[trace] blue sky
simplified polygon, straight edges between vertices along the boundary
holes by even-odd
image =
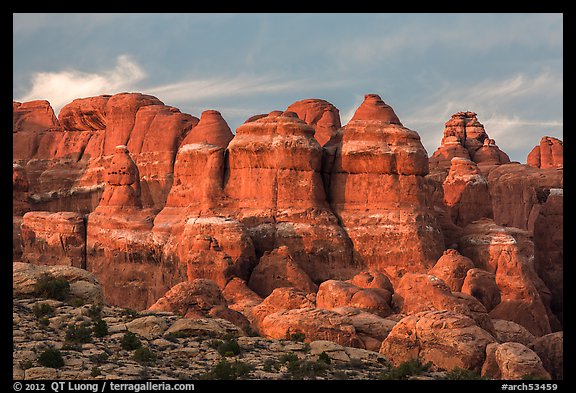
[[[457,111],[468,110],[475,111],[492,139],[514,160],[524,162],[529,151],[545,135],[563,138],[563,14],[13,14],[13,96],[15,100],[48,99],[56,111],[75,98],[129,91],[155,95],[165,103],[198,117],[206,108],[219,110],[234,131],[250,115],[284,109],[296,100],[322,97],[339,108],[343,125],[348,121],[366,93],[376,93],[392,106],[405,126],[418,132],[429,155],[438,147],[445,122]]]

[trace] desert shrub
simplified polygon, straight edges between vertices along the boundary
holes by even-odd
[[[101,364],[106,363],[109,357],[109,355],[105,352],[100,352],[102,353],[90,355],[89,358],[90,361],[97,364]]]
[[[103,308],[101,305],[99,305],[93,304],[88,310],[88,316],[93,320],[100,320]]]
[[[290,374],[292,379],[314,379],[318,376],[324,375],[328,367],[326,363],[322,361],[296,361],[288,363],[288,371]]]
[[[428,371],[432,364],[428,362],[424,365],[419,358],[414,358],[400,364],[398,367],[392,367],[390,370],[382,372],[379,376],[379,379],[388,380],[404,380],[413,375],[418,375],[424,372]]]
[[[33,367],[33,363],[29,360],[24,361],[20,362],[20,365],[21,369],[26,370]]]
[[[292,335],[291,333],[290,340],[293,341],[300,342],[304,342],[305,338],[305,334],[303,333],[293,333]]]
[[[33,307],[32,311],[33,311],[34,315],[39,319],[46,316],[53,316],[54,314],[54,310],[50,305],[43,303],[36,303]]]
[[[132,332],[128,332],[126,333],[125,333],[121,340],[121,345],[122,349],[129,350],[134,350],[139,348],[142,346],[141,342],[137,336],[133,333]]]
[[[331,359],[328,354],[325,353],[327,352],[322,352],[319,356],[318,361],[322,361],[326,364],[331,364]]]
[[[283,363],[289,363],[299,361],[299,359],[297,355],[293,353],[285,353],[287,354],[283,354],[279,359],[280,362]]]
[[[157,357],[148,347],[142,346],[135,350],[133,357],[133,359],[140,363],[147,363],[154,362],[157,358]]]
[[[229,362],[225,359],[222,359],[212,370],[204,374],[199,378],[205,380],[234,380],[245,377],[254,369],[254,367],[246,363],[237,360],[234,362]]]
[[[95,320],[93,329],[95,337],[103,337],[107,335],[108,335],[108,327],[107,322],[101,319],[96,319],[98,320]]]
[[[96,377],[101,375],[101,371],[99,367],[95,366],[91,368],[91,375],[92,377]]]
[[[60,368],[64,366],[64,361],[62,356],[59,350],[55,349],[47,349],[41,353],[38,359],[38,361],[41,365],[45,367],[56,368]]]
[[[48,317],[46,316],[39,318],[38,321],[41,327],[44,327],[42,328],[49,326],[49,324],[50,322]]]
[[[92,330],[84,326],[72,325],[67,329],[65,338],[67,342],[74,343],[88,343],[92,341],[92,336],[91,338]]]
[[[239,355],[241,350],[239,345],[235,339],[231,340],[224,341],[217,347],[217,351],[218,351],[220,355],[228,357]]]
[[[263,365],[263,370],[267,372],[279,371],[280,367],[280,366],[279,362],[273,359],[266,359]]]
[[[64,279],[56,278],[49,274],[45,273],[39,277],[35,285],[34,292],[36,296],[44,298],[49,298],[59,300],[61,301],[66,299],[69,294],[70,290],[70,284]]]

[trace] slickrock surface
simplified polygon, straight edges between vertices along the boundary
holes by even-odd
[[[324,100],[318,99],[305,99],[292,104],[285,110],[296,113],[299,118],[315,129],[314,137],[322,147],[333,137],[341,126],[339,111],[335,106]]]

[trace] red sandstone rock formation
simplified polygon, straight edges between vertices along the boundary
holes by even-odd
[[[56,213],[44,212],[28,212],[23,216],[22,227],[22,242],[23,248],[22,261],[38,265],[60,265],[73,266],[79,268],[85,268],[86,234],[84,219],[83,215],[71,212],[60,212]]]
[[[542,206],[536,219],[534,225],[534,260],[536,271],[550,290],[552,295],[551,308],[560,321],[563,321],[563,189],[551,189],[548,197]]]
[[[13,101],[13,133],[22,132],[32,133],[59,127],[58,119],[56,117],[53,110],[48,101],[42,100],[38,100],[22,103]]]
[[[495,336],[500,343],[513,342],[517,342],[522,344],[528,346],[536,340],[536,337],[533,335],[526,329],[522,326],[514,322],[505,320],[493,319],[492,321],[496,332],[496,336]]]
[[[444,200],[454,224],[463,227],[480,218],[492,218],[492,207],[487,179],[480,172],[475,162],[461,158],[453,158],[448,176],[443,183]]]
[[[529,347],[538,354],[539,357],[542,361],[544,368],[549,372],[553,379],[563,380],[563,332],[556,332],[541,337],[535,340]]]
[[[380,352],[396,366],[411,359],[420,358],[424,363],[430,361],[437,369],[452,370],[456,367],[469,370],[480,370],[484,362],[486,346],[496,341],[488,332],[478,326],[470,317],[451,311],[426,311],[402,319],[392,330],[382,344]]]
[[[313,136],[314,130],[290,111],[279,114],[271,114],[266,117],[241,125],[236,131],[236,135],[228,146],[228,169],[224,190],[227,200],[226,213],[235,217],[247,227],[258,255],[283,245],[287,246],[295,260],[315,283],[330,278],[350,278],[355,270],[352,261],[352,244],[328,206],[320,173],[321,167],[322,149]]]
[[[528,233],[519,229],[496,226],[492,220],[482,219],[466,227],[460,245],[462,253],[474,261],[476,266],[495,274],[495,279],[501,294],[501,302],[490,312],[491,318],[510,320],[523,326],[536,336],[541,336],[551,332],[551,326],[558,326],[549,307],[550,301],[550,292],[535,271],[533,258],[529,257],[534,254],[534,246]]]
[[[563,188],[563,172],[561,168],[540,169],[516,163],[501,165],[491,170],[487,176],[489,184],[495,222],[500,225],[533,231],[534,222],[549,190],[553,188]]]
[[[440,279],[434,276],[423,274],[406,273],[399,282],[393,296],[393,300],[395,307],[403,313],[409,315],[430,310],[450,310],[471,317],[476,323],[480,327],[492,334],[494,331],[491,321],[484,306],[477,300],[473,297],[459,292],[452,293],[449,287]]]
[[[389,316],[394,313],[390,305],[391,301],[392,293],[386,289],[378,288],[360,288],[348,282],[333,280],[327,280],[320,285],[317,295],[316,302],[318,308],[329,309],[340,307],[353,307],[383,317]]]
[[[338,129],[341,128],[341,124],[338,109],[327,101],[319,99],[308,99],[304,100],[298,101],[289,106],[286,110],[296,113],[300,119],[304,121],[315,129],[315,138],[322,147],[333,137]]]
[[[539,145],[535,146],[529,154],[527,158],[527,165],[533,167],[545,169],[548,168],[563,168],[563,143],[560,139],[544,136],[541,140]]]
[[[502,164],[510,162],[509,157],[497,147],[493,139],[489,138],[482,124],[478,121],[476,113],[467,111],[468,112],[459,112],[453,115],[450,120],[446,122],[443,136],[440,147],[436,150],[430,158],[430,171],[447,170],[450,166],[451,160],[456,157],[461,158],[470,159],[477,163],[488,164]]]
[[[495,274],[482,269],[473,268],[467,271],[461,290],[462,292],[472,296],[479,300],[485,307],[488,312],[489,312],[501,302],[500,290],[496,282]]]
[[[166,311],[176,313],[188,318],[201,318],[206,316],[213,307],[222,305],[226,305],[226,301],[222,293],[216,283],[207,279],[196,279],[196,280],[180,283],[174,286],[152,305],[147,309],[151,311]]]
[[[260,330],[260,327],[265,317],[276,312],[286,310],[306,308],[315,308],[315,296],[295,288],[285,287],[274,289],[272,293],[267,297],[258,305],[253,308],[251,313],[253,317],[251,321],[256,330]]]
[[[342,139],[334,148],[334,157],[329,184],[329,197],[332,207],[352,241],[355,252],[354,256],[357,263],[371,269],[386,273],[393,283],[405,272],[425,272],[440,257],[443,247],[443,239],[435,220],[428,211],[423,176],[428,173],[428,159],[417,133],[402,126],[393,110],[376,95],[367,95],[350,122],[343,128]],[[374,248],[374,243],[382,246]]]
[[[204,142],[216,146],[221,147],[225,149],[234,136],[231,131],[228,125],[219,112],[215,110],[206,110],[201,115],[200,121],[194,128],[192,132],[189,132],[185,139],[183,140],[182,145],[198,143]]]
[[[524,379],[524,377],[533,377],[537,379],[550,379],[550,375],[544,368],[541,360],[536,353],[524,345],[516,342],[510,342],[501,344],[494,343],[487,346],[486,351],[486,359],[482,369],[482,376],[493,379],[516,380]]]
[[[436,277],[442,280],[449,287],[452,292],[458,292],[462,291],[462,287],[468,271],[474,267],[473,263],[469,258],[462,256],[457,250],[449,249],[444,252],[442,257],[437,261],[433,268],[428,271],[428,274]]]
[[[383,341],[388,335],[397,322],[393,320],[381,317],[369,312],[353,307],[337,307],[330,310],[346,317],[350,318],[358,336],[364,345],[365,349],[376,352],[378,352]]]
[[[248,284],[251,289],[261,296],[265,297],[271,294],[275,288],[286,287],[292,287],[300,289],[307,292],[316,292],[318,288],[310,279],[306,273],[301,269],[290,254],[288,247],[283,246],[270,252],[266,252],[260,259],[258,264],[251,273]]]

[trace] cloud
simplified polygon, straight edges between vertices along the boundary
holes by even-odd
[[[122,55],[117,58],[117,65],[112,69],[97,73],[87,73],[76,70],[65,70],[57,72],[37,72],[32,77],[32,86],[30,91],[17,100],[22,101],[27,101],[39,99],[46,99],[50,102],[56,113],[66,104],[77,98],[116,93],[129,90],[135,87],[137,83],[145,78],[146,74],[140,66],[127,55]]]

